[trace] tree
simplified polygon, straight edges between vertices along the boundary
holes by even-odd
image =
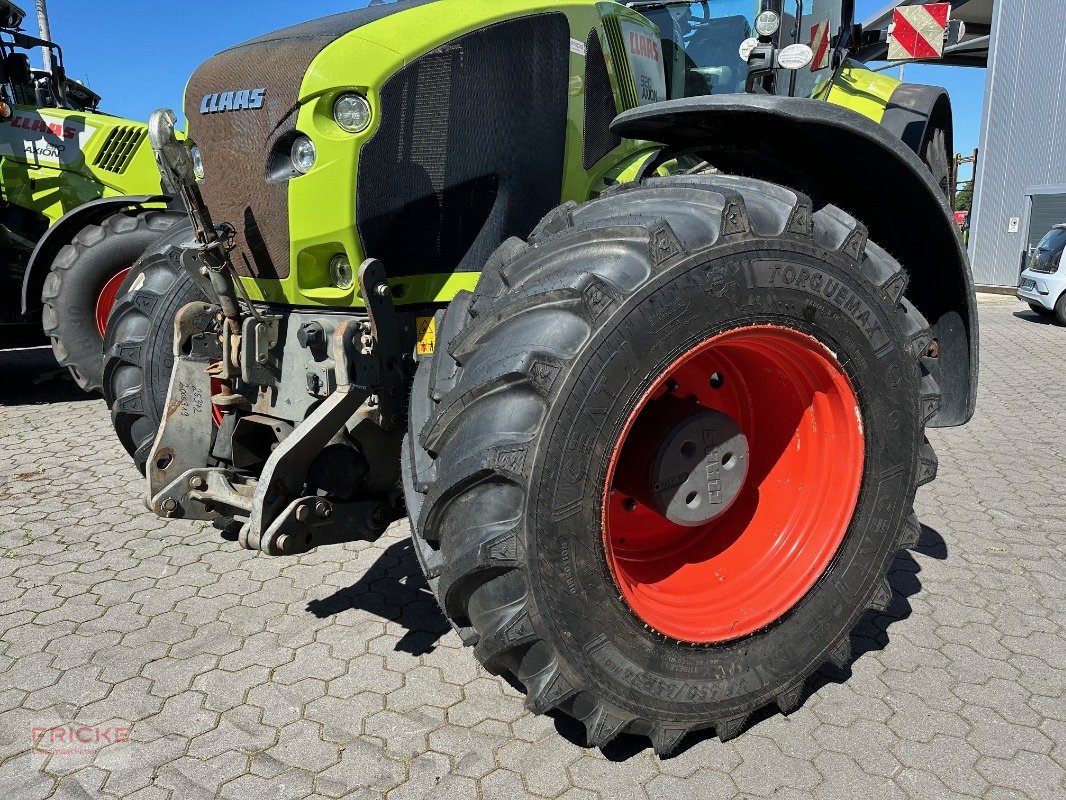
[[[963,188],[957,192],[955,203],[955,209],[958,211],[971,211],[974,186],[974,181],[970,180],[964,184]]]

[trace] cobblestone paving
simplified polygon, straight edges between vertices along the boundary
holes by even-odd
[[[0,798],[300,798],[304,797],[593,798],[598,797],[1053,798],[1066,796],[1066,493],[1066,331],[1035,317],[1011,298],[982,298],[982,391],[976,420],[968,428],[934,432],[941,478],[920,493],[919,512],[925,526],[918,551],[898,557],[891,574],[895,596],[888,613],[867,619],[855,637],[856,660],[847,672],[825,672],[811,682],[807,703],[789,717],[769,716],[733,742],[693,737],[679,756],[661,762],[637,739],[617,741],[604,752],[585,748],[578,724],[525,713],[519,693],[478,668],[445,623],[420,578],[401,523],[377,543],[328,548],[291,561],[254,556],[209,528],[149,517],[140,504],[141,482],[113,438],[102,402],[81,397],[43,349],[0,353]],[[32,729],[87,725],[104,742],[47,745],[55,754],[33,752]]]

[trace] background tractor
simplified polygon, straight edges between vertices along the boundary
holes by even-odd
[[[847,664],[850,632],[868,608],[884,608],[892,596],[885,575],[898,550],[917,543],[914,492],[937,473],[924,428],[966,423],[975,402],[977,330],[969,267],[928,154],[951,137],[944,92],[903,87],[846,59],[861,37],[849,3],[716,2],[619,4],[584,0],[405,0],[329,17],[252,40],[206,62],[189,81],[185,110],[203,154],[202,182],[167,110],[155,112],[149,131],[165,180],[190,213],[145,255],[108,328],[105,385],[117,433],[147,475],[149,507],[161,516],[210,520],[233,529],[243,547],[283,556],[333,542],[375,538],[406,512],[411,521],[414,551],[442,610],[482,664],[524,688],[534,712],[557,708],[583,721],[594,746],[625,732],[646,736],[665,755],[691,730],[711,728],[724,740],[740,732],[751,714],[771,704],[787,713],[803,700],[805,679],[824,663]]]
[[[42,330],[48,335],[60,364],[69,368],[82,389],[98,390],[101,384],[103,331],[121,284],[133,263],[160,234],[185,215],[166,211],[160,192],[160,179],[144,125],[98,112],[100,97],[86,87],[66,77],[61,47],[21,31],[25,13],[8,0],[0,0],[0,283],[0,331],[8,342],[38,341]],[[49,52],[51,69],[31,69],[28,51],[40,47]]]

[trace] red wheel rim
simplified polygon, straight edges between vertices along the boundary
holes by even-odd
[[[120,288],[131,268],[124,268],[111,277],[105,284],[98,296],[95,311],[95,318],[98,331],[101,337],[105,335],[107,324],[119,293]]]
[[[212,411],[212,418],[216,427],[221,427],[225,417],[224,413],[217,405],[212,404],[211,413]],[[220,379],[212,378],[210,384],[212,396],[219,394],[222,390],[223,384]]]
[[[851,383],[835,355],[815,338],[791,329],[764,325],[735,329],[710,338],[685,353],[665,370],[630,415],[611,455],[603,503],[603,529],[607,560],[624,601],[643,622],[668,637],[695,643],[724,642],[753,633],[777,621],[800,601],[827,569],[842,544],[858,500],[863,470],[864,440],[860,405]],[[668,518],[651,487],[661,457],[693,415],[719,419],[724,413],[746,439],[743,479],[713,520],[680,524]],[[699,456],[709,477],[721,452],[740,440],[716,449],[702,448]],[[728,451],[721,463],[737,463]],[[694,469],[688,479],[702,480]]]

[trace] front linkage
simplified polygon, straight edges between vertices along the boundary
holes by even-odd
[[[376,537],[403,512],[397,464],[414,340],[414,318],[395,309],[383,264],[370,258],[357,271],[366,313],[299,311],[277,314],[253,304],[243,292],[231,261],[232,227],[214,223],[198,188],[187,150],[174,136],[174,112],[162,109],[151,117],[150,137],[165,183],[184,200],[192,225],[192,238],[182,244],[182,266],[219,302],[215,304],[195,302],[182,307],[175,318],[174,365],[163,419],[147,463],[148,507],[160,516],[217,521],[238,528],[240,545],[272,555],[291,555],[325,544]]]

